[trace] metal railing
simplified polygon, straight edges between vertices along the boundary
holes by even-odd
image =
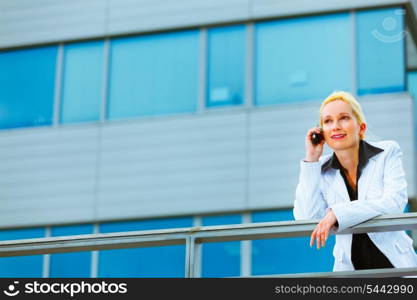
[[[0,242],[0,257],[87,251],[161,246],[178,245],[185,245],[185,277],[197,277],[201,268],[201,247],[203,243],[265,239],[291,237],[309,236],[317,224],[318,220],[310,220],[306,221],[287,221],[260,223],[254,223],[218,226],[211,226],[125,232],[117,233],[93,234],[16,240]],[[407,213],[392,215],[383,215],[345,230],[336,234],[344,234],[409,230],[417,229],[417,213]],[[393,269],[360,270],[356,271],[332,272],[292,274],[280,274],[255,277],[384,277],[417,275],[417,268],[397,268]]]

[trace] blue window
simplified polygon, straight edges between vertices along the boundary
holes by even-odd
[[[61,123],[68,123],[92,121],[98,121],[100,117],[100,107],[102,100],[103,70],[103,41],[95,41],[91,42],[77,43],[65,45],[64,52],[64,66],[62,90]]]
[[[91,273],[91,252],[72,252],[70,253],[51,254],[50,259],[50,277],[90,277]],[[72,226],[68,226],[52,227],[51,234],[53,237],[62,236],[73,235],[90,234],[93,232],[93,225],[74,225]]]
[[[245,25],[234,26],[209,29],[208,32],[208,72],[207,107],[231,105],[238,105],[243,103],[244,93],[245,67],[245,50],[246,46],[245,41]]]
[[[181,32],[159,34],[115,39],[111,41],[110,87],[108,106],[108,119],[118,119],[142,116],[163,114],[192,112],[196,110],[198,101],[198,79],[199,31],[185,31]]]
[[[240,241],[234,242],[204,243],[202,249],[202,277],[215,277],[240,276]],[[240,215],[228,215],[226,216],[214,216],[204,217],[202,220],[202,225],[207,226],[220,225],[237,224],[241,223],[241,219]]]
[[[2,257],[0,257],[0,277],[32,277],[30,278],[42,277],[43,271],[42,267],[43,265],[43,255],[33,255],[29,256]],[[39,238],[46,236],[43,228],[32,228],[30,229],[26,229],[6,230],[0,231],[0,241],[24,239]]]
[[[342,90],[353,91],[353,73],[352,22],[348,13],[280,20],[257,23],[255,29],[255,101],[257,105],[265,105],[309,100],[322,99],[334,90]]]
[[[0,128],[11,128],[50,125],[52,120],[54,97],[54,90],[57,49],[56,45],[55,46],[45,47],[0,52]]]
[[[252,275],[277,274],[298,273],[311,272],[326,272],[332,270],[334,260],[332,254],[333,247],[335,242],[332,234],[327,241],[326,246],[318,251],[316,247],[310,248],[310,237],[299,237],[257,240],[253,241],[252,246]],[[279,221],[294,220],[292,211],[271,211],[267,212],[255,212],[252,217],[253,222],[264,222]]]
[[[404,48],[405,38],[403,10],[396,8],[385,9],[366,11],[361,11],[357,13],[357,29],[356,33],[357,37],[357,59],[358,95],[368,94],[403,91],[405,86],[405,67]]]
[[[105,250],[99,252],[99,277],[184,277],[185,273],[185,245],[167,246],[145,248],[139,248],[115,250]],[[113,232],[119,232],[158,229],[188,227],[192,227],[192,218],[184,217],[183,218],[161,219],[138,221],[108,223],[100,225],[100,232],[104,233]]]
[[[414,128],[414,132],[416,132],[417,133],[417,87],[417,71],[412,71],[414,72],[408,72],[407,79],[407,83],[408,91],[411,95],[413,98],[413,113],[414,119],[413,117],[414,125],[413,123]],[[415,135],[415,139],[417,139],[417,135]]]

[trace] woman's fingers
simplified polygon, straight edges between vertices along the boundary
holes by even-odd
[[[311,235],[310,242],[310,247],[313,247],[314,243],[315,241],[316,243],[317,249],[320,249],[321,239],[321,237],[319,233],[319,228],[318,225]]]
[[[321,247],[325,247],[325,245],[329,235],[329,228],[327,228],[322,224],[318,224],[316,228],[314,230],[311,235],[310,242],[310,246],[311,248],[314,244],[315,241],[318,251]]]
[[[314,238],[315,238],[314,234],[315,232],[315,228],[311,234],[310,239],[310,247],[313,247],[314,243]]]
[[[326,231],[325,236],[325,241],[326,243],[330,232],[330,229]]]
[[[315,234],[316,234],[317,226],[315,230],[314,229],[311,235],[310,242],[310,246],[311,248],[314,244],[314,241],[316,237]]]
[[[328,239],[329,234],[330,230],[331,229],[326,226],[323,226],[321,233],[321,247],[325,247],[327,239]]]
[[[322,241],[321,246],[321,247],[325,247],[326,239],[326,232],[323,232],[321,236],[321,243]]]

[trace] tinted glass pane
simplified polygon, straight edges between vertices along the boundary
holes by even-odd
[[[116,39],[111,42],[110,95],[108,111],[108,119],[117,119],[149,115],[191,112],[196,110],[198,97],[198,55],[199,35],[198,31],[187,31],[185,32],[168,33]]]
[[[42,270],[43,260],[43,255],[33,255],[31,256],[1,257],[0,260],[0,277],[42,277],[43,269]],[[25,239],[45,237],[45,233],[43,228],[33,228],[29,229],[6,230],[0,231],[0,241],[10,240]]]
[[[202,248],[202,277],[215,277],[238,276],[240,275],[240,242],[235,242],[205,243]],[[235,224],[241,223],[241,215],[228,215],[226,216],[211,216],[202,218],[202,225],[205,226]]]
[[[263,105],[323,98],[335,89],[352,91],[353,64],[352,28],[351,19],[348,14],[329,15],[273,21],[257,23],[255,27],[256,38],[255,51],[255,88],[255,100],[257,105]]]
[[[177,246],[169,246],[146,248],[139,248],[115,250],[107,250],[99,252],[99,277],[184,277],[185,271],[185,246],[179,245]],[[192,217],[188,218],[179,218],[152,220],[124,222],[118,222],[103,224],[100,227],[100,232],[104,233],[109,232],[120,232],[142,230],[188,227],[192,227]]]
[[[91,252],[70,252],[72,253],[52,254],[50,256],[50,277],[90,277],[91,273]],[[91,234],[93,231],[93,225],[76,225],[74,226],[68,226],[52,227],[51,234],[53,236],[65,236],[72,235]]]
[[[408,84],[407,82],[408,89],[410,93],[414,98],[417,102],[417,71],[413,71],[415,72],[409,72],[408,75]]]
[[[57,47],[46,47],[0,52],[0,124],[0,128],[9,128],[48,125],[52,123],[52,118],[54,94],[55,72],[57,51]]]
[[[415,136],[416,141],[417,139],[417,71],[413,71],[415,72],[409,72],[407,77],[408,77],[407,85],[409,93],[412,95],[414,103],[413,104],[413,121]]]
[[[208,30],[208,79],[207,102],[207,106],[218,106],[242,104],[244,95],[245,63],[245,27],[244,25],[229,27],[215,28]]]
[[[103,62],[103,40],[96,42],[80,43],[65,45],[64,56],[64,72],[62,90],[61,123],[67,123],[91,121],[95,121],[99,120],[100,112],[100,105],[102,101]]]
[[[403,11],[399,9],[391,8],[369,11],[361,11],[357,13],[357,48],[358,94],[393,92],[403,91],[405,82],[404,33],[404,28]]]
[[[298,273],[311,272],[321,272],[332,271],[334,259],[332,253],[333,248],[335,241],[333,234],[328,239],[325,248],[321,248],[319,251],[315,248],[309,248],[310,237],[281,238],[277,239],[257,240],[253,241],[252,246],[252,275]],[[272,211],[268,212],[258,212],[253,214],[253,222],[268,222],[275,221],[294,220],[292,211]]]

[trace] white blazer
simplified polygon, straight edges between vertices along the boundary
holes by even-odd
[[[367,142],[371,145],[384,150],[371,158],[363,170],[358,182],[358,200],[351,202],[346,187],[339,170],[333,168],[324,173],[321,172],[321,166],[330,159],[330,155],[322,156],[318,162],[300,162],[300,171],[299,182],[297,187],[293,213],[296,220],[309,219],[322,219],[330,207],[335,214],[339,225],[337,232],[383,214],[395,214],[402,213],[408,201],[406,180],[401,160],[402,152],[398,144],[394,141],[382,141],[378,142]],[[373,232],[368,234],[371,240],[396,268],[417,266],[417,257],[412,244],[412,239],[403,231],[393,231],[389,232]],[[335,259],[333,271],[341,271],[354,270],[351,258],[351,252],[352,234],[337,234],[333,254]]]

